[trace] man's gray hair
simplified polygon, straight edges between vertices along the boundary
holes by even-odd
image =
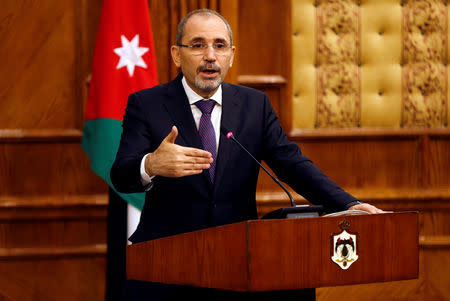
[[[230,40],[230,46],[234,45],[233,44],[232,31],[230,26],[226,19],[220,14],[217,12],[213,10],[207,9],[198,9],[188,13],[179,23],[177,28],[176,41],[176,45],[181,45],[182,43],[182,39],[184,35],[185,26],[187,22],[192,16],[197,15],[205,16],[212,15],[219,17],[225,24],[227,28]]]

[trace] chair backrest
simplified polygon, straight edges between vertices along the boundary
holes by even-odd
[[[449,106],[448,93],[448,32],[447,7],[443,1],[425,1],[371,0],[360,1],[354,0],[316,0],[313,6],[310,0],[292,0],[292,62],[293,102],[296,109],[293,113],[293,128],[392,127],[436,127],[447,126]]]

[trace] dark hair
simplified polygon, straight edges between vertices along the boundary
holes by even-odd
[[[232,31],[230,26],[225,18],[217,12],[209,9],[198,9],[188,13],[179,23],[177,29],[176,40],[176,44],[178,45],[182,44],[182,40],[184,33],[185,26],[187,22],[192,16],[197,15],[207,16],[208,15],[213,15],[219,17],[225,24],[227,28],[230,40],[230,46],[233,45]]]

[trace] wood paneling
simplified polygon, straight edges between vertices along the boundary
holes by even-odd
[[[67,258],[45,258],[37,260],[25,259],[21,259],[9,261],[0,261],[0,300],[17,301],[49,301],[72,300],[104,300],[105,292],[104,294],[105,286],[104,277],[97,276],[103,274],[106,267],[106,262],[104,254],[101,256],[94,256],[90,255],[85,257]]]
[[[272,95],[271,102],[276,109],[284,128],[288,131],[291,129],[292,119],[291,91],[291,81],[289,80],[291,71],[290,57],[291,55],[291,26],[290,1],[252,0],[239,1],[237,30],[238,34],[236,55],[237,61],[234,68],[238,68],[238,79],[247,79],[251,76],[267,77],[275,75],[287,79],[284,85],[279,91],[278,95]],[[258,85],[258,88],[266,92],[266,87],[270,87],[274,83],[270,83],[266,85]],[[255,85],[250,83],[249,86],[256,87]]]
[[[450,171],[450,135],[444,137],[436,136],[431,136],[429,143],[429,184],[432,187],[442,187],[444,186],[450,188],[450,179],[449,175]]]
[[[8,1],[2,1],[0,13],[0,56],[4,58],[0,75],[0,273],[0,300],[103,300],[105,295],[106,227],[107,186],[90,170],[87,156],[81,149],[80,145],[84,120],[84,110],[87,93],[86,82],[90,69],[102,1],[58,1],[54,0],[38,1]]]
[[[169,50],[172,43],[174,43],[174,33],[171,39],[174,28],[172,23],[170,6],[173,1],[162,1],[152,0],[148,1],[150,10],[154,41],[154,45],[157,61],[158,79],[160,83],[164,83],[170,80],[172,75],[169,71],[173,65]]]
[[[400,281],[378,284],[369,284],[353,286],[347,286],[331,288],[322,288],[317,290],[317,300],[337,300],[343,296],[349,301],[364,300],[370,301],[375,300],[406,300],[411,301],[434,300],[447,300],[450,293],[450,288],[448,278],[448,271],[450,266],[449,257],[448,247],[440,250],[421,250],[420,255],[419,279],[404,281]]]
[[[289,32],[290,25],[288,15],[290,5],[288,1],[254,0],[247,0],[243,1],[239,1],[239,22],[238,26],[239,36],[238,50],[241,58],[238,68],[241,75],[248,74],[280,74],[284,76],[287,74],[288,67],[286,53],[286,46],[289,42],[286,33]]]
[[[39,244],[46,247],[43,249],[70,247],[75,248],[81,246],[103,244],[106,242],[104,235],[105,218],[99,219],[87,218],[75,220],[72,216],[72,219],[56,220],[40,220],[38,224],[33,220],[5,221],[0,222],[0,227],[4,233],[0,238],[2,249],[9,248],[15,249],[30,248],[35,249]]]
[[[0,300],[103,300],[105,291],[106,235],[106,197],[101,195],[92,195],[69,197],[0,197]]]
[[[304,141],[301,143],[302,151],[314,162],[331,178],[343,187],[387,187],[391,186],[398,187],[402,187],[417,186],[419,177],[418,168],[419,157],[417,141],[413,140],[388,141],[372,140],[360,141],[356,140],[342,140],[333,142],[325,141]]]
[[[106,191],[106,184],[90,171],[88,158],[82,150],[79,143],[66,143],[54,141],[53,143],[20,143],[0,144],[0,164],[2,167],[0,170],[0,187],[1,195],[11,195],[16,196],[25,195],[77,194],[100,193]]]
[[[0,83],[3,87],[0,91],[0,118],[3,128],[75,128],[79,123],[79,99],[76,92],[77,88],[74,84],[77,76],[76,67],[77,48],[75,35],[78,29],[76,21],[78,17],[75,8],[78,1],[40,1],[36,2],[22,1],[3,1],[0,16],[0,20],[6,20],[0,33],[0,55],[3,59]],[[45,70],[45,76],[41,75]]]

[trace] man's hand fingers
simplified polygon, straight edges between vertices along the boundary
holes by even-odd
[[[189,162],[184,164],[184,169],[187,170],[199,170],[208,169],[210,168],[210,164],[208,163],[199,163]]]
[[[200,149],[176,145],[178,154],[183,155],[183,160],[184,162],[193,163],[191,162],[198,163],[212,163],[213,161],[212,155],[210,152]]]
[[[177,167],[172,170],[168,171],[165,176],[170,177],[181,177],[198,174],[202,173],[204,169],[206,169],[210,168],[210,164],[204,164],[186,163],[182,163],[184,164],[179,164]]]
[[[184,154],[185,155],[191,157],[197,157],[208,158],[212,158],[212,154],[209,152],[201,149],[188,147],[183,147],[179,146],[183,149],[181,149]]]
[[[372,214],[384,213],[388,213],[390,211],[384,211],[372,205],[365,203],[361,204],[355,205],[349,208],[351,210],[361,210],[366,211]]]
[[[196,157],[184,156],[183,163],[190,164],[208,164],[208,165],[213,162],[213,161],[212,157]]]

